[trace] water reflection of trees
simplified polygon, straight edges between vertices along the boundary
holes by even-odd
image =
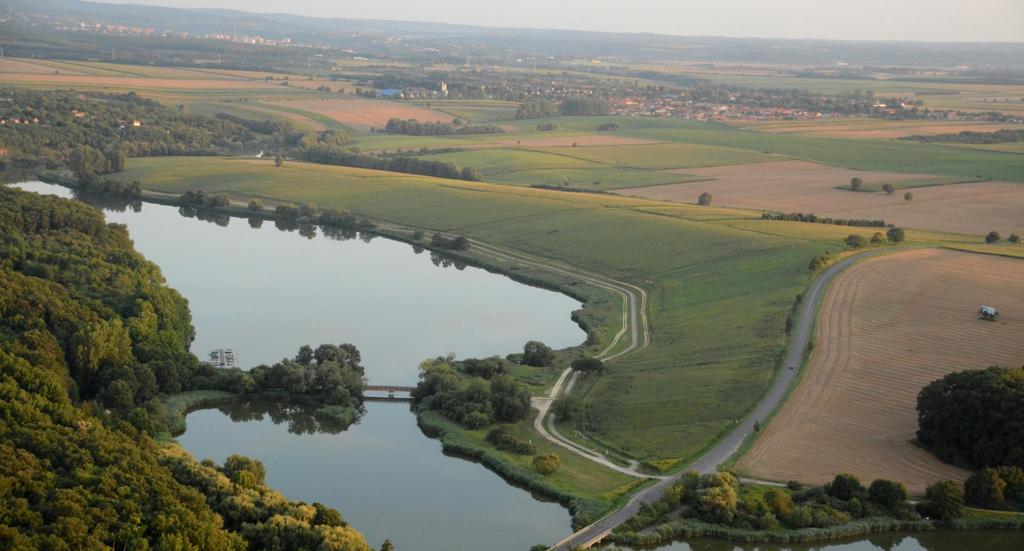
[[[238,400],[225,403],[218,407],[219,411],[228,416],[233,422],[261,421],[265,418],[269,418],[275,425],[287,424],[289,433],[301,435],[318,433],[337,434],[346,430],[352,423],[341,423],[326,416],[318,415],[318,406],[293,402],[280,402],[262,399]]]
[[[189,206],[182,206],[177,210],[183,217],[190,218],[194,218],[201,221],[210,222],[222,227],[228,227],[231,218],[230,215],[206,209],[199,209]]]
[[[74,198],[89,205],[97,207],[104,210],[117,212],[121,213],[129,211],[136,213],[142,212],[142,201],[138,199],[133,199],[115,195],[94,193],[77,190],[73,190],[73,194]]]
[[[466,263],[443,254],[432,251],[430,255],[431,261],[436,267],[446,268],[453,267],[459,271],[463,271],[468,266]]]

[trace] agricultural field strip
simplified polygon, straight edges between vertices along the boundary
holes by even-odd
[[[664,478],[636,494],[621,508],[610,512],[594,523],[577,531],[551,548],[556,551],[567,551],[579,547],[587,547],[603,539],[616,527],[632,518],[644,503],[653,503],[661,499],[665,489],[693,468],[703,473],[710,472],[737,452],[753,430],[754,423],[769,416],[780,407],[786,396],[790,386],[796,378],[796,370],[784,369],[774,382],[769,392],[746,418],[699,458],[680,470],[679,474]],[[800,321],[790,343],[785,364],[790,366],[801,365],[806,355],[814,326],[815,314],[829,284],[842,272],[858,261],[873,254],[868,253],[849,257],[836,262],[819,275],[810,286],[801,305]]]

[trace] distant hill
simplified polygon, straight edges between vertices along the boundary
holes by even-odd
[[[296,44],[355,50],[372,54],[464,59],[469,58],[505,59],[516,56],[610,58],[618,62],[671,60],[701,62],[728,62],[823,66],[839,64],[881,66],[948,67],[968,66],[984,69],[1024,69],[1024,43],[938,43],[763,39],[757,38],[687,37],[651,34],[623,34],[580,31],[494,28],[453,24],[309,17],[285,14],[262,14],[220,9],[185,9],[151,6],[108,4],[70,0],[0,0],[0,40],[11,44],[9,48],[28,41],[44,42],[54,22],[74,26],[83,21],[152,29],[158,33],[257,35],[273,40],[291,39]],[[85,32],[76,32],[77,39],[87,45],[92,42]],[[382,37],[403,39],[383,44]],[[78,48],[68,45],[69,53]]]

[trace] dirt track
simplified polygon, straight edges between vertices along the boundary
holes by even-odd
[[[928,483],[947,478],[963,479],[968,473],[943,463],[912,443],[916,426],[916,395],[924,385],[952,371],[996,365],[1024,365],[1024,260],[927,248],[862,261],[836,279],[823,303],[816,331],[816,346],[803,380],[757,442],[738,464],[741,472],[766,480],[796,480],[818,484],[828,481],[838,472],[852,472],[867,482],[877,477],[903,481],[913,493],[921,493]],[[984,322],[975,317],[980,304],[993,304],[1003,312],[998,323]]]

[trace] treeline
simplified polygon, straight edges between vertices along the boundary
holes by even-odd
[[[882,220],[858,219],[847,219],[827,217],[820,217],[814,214],[808,213],[780,213],[764,212],[760,218],[763,220],[795,221],[799,222],[828,224],[858,227],[887,227],[886,221]]]
[[[970,469],[1005,466],[1024,467],[1024,426],[1021,422],[1020,412],[1024,411],[1024,367],[1016,368],[991,367],[983,370],[971,370],[952,373],[924,387],[917,397],[918,424],[917,441],[944,461]]]
[[[778,488],[751,488],[740,482],[729,471],[701,475],[695,471],[685,474],[669,488],[658,502],[641,505],[639,512],[612,533],[613,542],[652,547],[683,537],[714,536],[736,541],[790,543],[830,540],[898,529],[924,531],[941,526],[966,527],[1022,527],[1024,522],[1016,517],[967,515],[964,486],[952,480],[941,480],[929,486],[924,500],[911,505],[904,484],[893,480],[877,479],[865,487],[855,475],[842,473],[823,486],[804,487],[798,482],[792,481]]]
[[[295,132],[295,128],[289,122],[277,121],[267,119],[263,120],[254,120],[225,113],[218,113],[214,116],[218,119],[227,121],[242,126],[255,133],[262,134],[287,134]]]
[[[933,135],[912,135],[899,139],[926,143],[951,143],[974,144],[998,144],[1024,141],[1024,129],[1001,129],[993,132],[962,131],[958,133],[953,133]]]
[[[620,527],[619,534],[624,535],[648,528],[674,511],[679,511],[682,517],[695,519],[705,523],[726,526],[734,529],[773,531],[810,528],[829,529],[848,523],[854,520],[872,517],[891,517],[903,520],[920,520],[920,515],[908,501],[909,495],[902,483],[878,479],[865,488],[855,476],[847,474],[837,475],[832,482],[822,487],[803,488],[794,483],[787,488],[778,488],[762,492],[742,492],[740,482],[729,471],[701,475],[695,471],[686,474],[666,490],[661,501],[652,505],[645,505],[635,517]]]
[[[565,99],[560,102],[556,102],[544,100],[528,100],[521,103],[517,110],[516,119],[522,119],[547,118],[557,116],[599,116],[608,115],[611,111],[611,104],[607,99],[594,97],[578,97]]]
[[[408,155],[383,156],[363,153],[353,148],[345,148],[323,144],[299,151],[298,157],[306,161],[323,164],[363,168],[470,181],[477,181],[481,179],[479,172],[471,167],[460,167],[454,163],[418,158]]]
[[[407,135],[424,136],[461,135],[494,134],[506,132],[502,127],[490,125],[465,125],[459,118],[450,123],[444,122],[421,122],[415,119],[405,119],[391,118],[387,123],[384,130],[389,133]]]
[[[661,501],[642,505],[638,513],[613,532],[614,541],[635,545],[658,545],[682,536],[714,535],[740,541],[802,542],[866,534],[877,531],[899,529],[922,530],[934,529],[938,525],[954,525],[965,513],[963,488],[954,481],[941,481],[929,486],[924,500],[911,505],[906,487],[897,481],[878,479],[865,487],[856,476],[841,473],[825,486],[804,488],[797,482],[774,488],[745,488],[729,471],[701,475],[694,471],[684,475],[664,492]],[[1019,520],[1009,523],[1019,527]]]
[[[134,251],[125,227],[106,224],[100,212],[81,203],[0,187],[0,300],[5,312],[0,318],[0,419],[0,457],[0,541],[12,549],[75,548],[244,550],[248,548],[369,550],[364,540],[328,508],[288,502],[265,487],[255,463],[236,459],[219,469],[204,471],[204,480],[182,476],[178,468],[199,469],[191,459],[180,455],[172,466],[150,435],[159,432],[165,410],[156,395],[222,383],[223,371],[200,363],[189,351],[194,334],[186,301],[166,285],[158,268]]]

